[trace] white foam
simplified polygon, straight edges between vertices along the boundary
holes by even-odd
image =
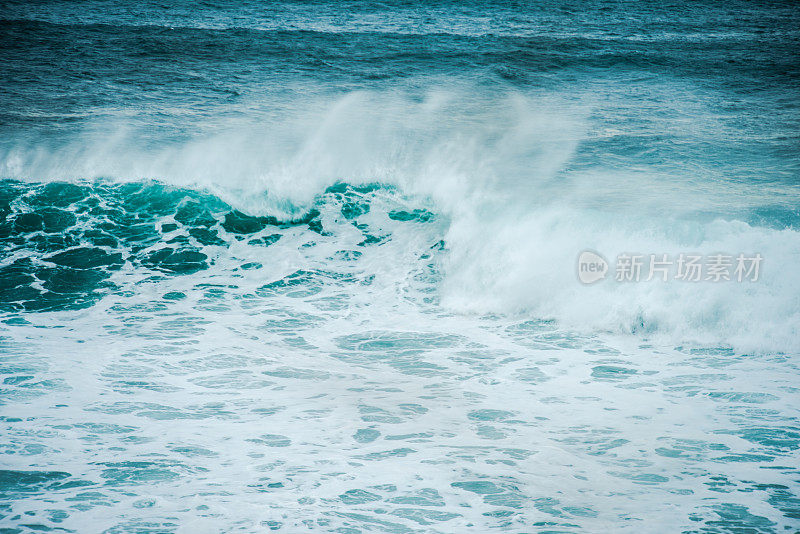
[[[516,313],[554,318],[573,329],[633,332],[664,336],[676,343],[691,341],[732,346],[744,351],[790,351],[800,349],[800,286],[797,281],[800,235],[796,230],[753,227],[733,218],[769,200],[789,206],[798,192],[790,187],[774,186],[755,192],[745,185],[690,174],[644,166],[624,171],[577,164],[581,143],[619,134],[591,130],[592,99],[586,95],[567,98],[503,92],[496,94],[451,81],[436,90],[357,91],[341,97],[310,97],[277,115],[280,119],[229,129],[183,143],[147,148],[136,138],[136,130],[98,123],[71,141],[49,150],[36,143],[21,142],[0,154],[0,175],[28,179],[78,179],[104,176],[119,180],[155,178],[177,185],[207,189],[245,212],[295,216],[307,210],[325,187],[341,179],[354,184],[372,182],[395,184],[404,194],[416,196],[451,223],[444,236],[449,250],[440,291],[446,305],[454,311]],[[590,247],[612,259],[621,252],[661,253],[760,253],[764,258],[762,277],[757,283],[653,283],[580,285],[574,273],[577,254]],[[695,105],[699,132],[713,131],[714,121]]]

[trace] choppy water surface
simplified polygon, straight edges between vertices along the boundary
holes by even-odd
[[[8,532],[548,532],[795,532],[800,526],[798,350],[800,346],[798,88],[798,13],[791,3],[666,6],[646,3],[523,6],[515,3],[372,6],[360,2],[300,4],[160,4],[9,2],[0,4],[0,417],[0,526]],[[605,254],[760,253],[765,262],[758,282],[578,283],[574,261],[585,248]]]

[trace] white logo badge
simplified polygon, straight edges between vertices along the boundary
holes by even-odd
[[[608,262],[600,255],[592,251],[587,250],[580,253],[577,265],[578,273],[578,277],[581,282],[585,284],[591,284],[604,279],[608,271]]]

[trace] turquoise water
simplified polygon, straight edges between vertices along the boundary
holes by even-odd
[[[791,3],[604,4],[432,3],[141,3],[111,2],[0,3],[0,453],[0,531],[5,532],[617,532],[768,533],[800,530],[798,351],[800,347],[800,198],[798,12]],[[758,281],[578,282],[576,256],[588,248],[612,260],[619,254],[762,254],[764,261]]]

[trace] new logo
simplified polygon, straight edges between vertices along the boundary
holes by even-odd
[[[585,284],[591,284],[604,279],[608,271],[609,265],[606,259],[597,253],[587,250],[580,253],[577,266],[578,272],[578,277],[581,282]]]

